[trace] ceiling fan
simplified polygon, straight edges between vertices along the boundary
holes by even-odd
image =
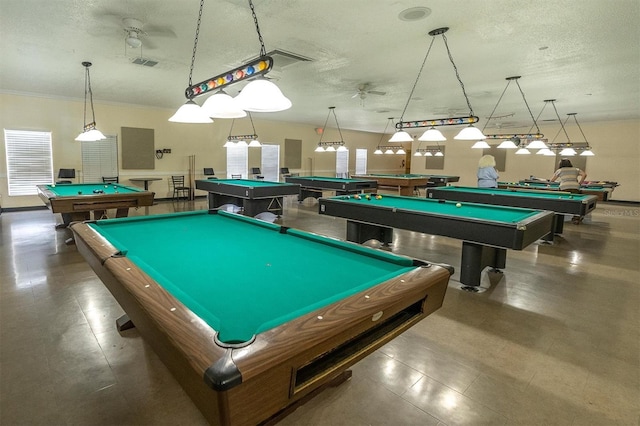
[[[358,86],[357,91],[351,98],[355,98],[358,97],[362,100],[364,100],[369,94],[381,96],[386,95],[386,92],[371,90],[371,84],[369,83],[363,83]]]
[[[129,47],[134,48],[140,48],[142,45],[142,41],[139,36],[144,36],[148,35],[143,29],[144,24],[140,20],[133,18],[123,18],[122,23],[124,27],[123,29],[126,33],[125,42]],[[147,48],[153,48],[149,44],[147,40]]]

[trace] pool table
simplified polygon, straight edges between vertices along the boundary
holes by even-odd
[[[94,218],[99,219],[104,217],[107,209],[116,209],[116,217],[126,217],[130,207],[152,206],[154,199],[154,193],[134,187],[110,183],[89,183],[85,184],[63,184],[37,185],[38,195],[45,204],[54,213],[60,213],[64,222],[56,227],[66,227],[73,221],[81,221],[90,219],[90,212],[94,211]]]
[[[450,183],[454,183],[459,181],[459,176],[437,175],[425,174],[424,176],[428,177],[428,182],[427,186],[446,186]]]
[[[552,191],[561,192],[559,188],[559,182],[542,182],[528,183],[521,181],[519,182],[498,182],[498,188],[503,189],[541,190],[542,191]],[[611,190],[610,188],[606,188],[602,186],[592,185],[587,186],[583,185],[578,191],[579,194],[595,195],[598,201],[608,201]]]
[[[467,202],[546,210],[553,211],[555,215],[554,220],[554,232],[548,235],[547,240],[551,243],[554,234],[562,234],[564,226],[564,215],[572,215],[581,219],[596,208],[597,198],[592,195],[565,193],[555,193],[551,191],[540,191],[517,189],[504,189],[450,186],[437,188],[427,188],[427,198],[453,200]]]
[[[425,175],[413,174],[368,174],[364,175],[354,175],[353,178],[374,180],[377,181],[378,187],[396,187],[400,195],[407,196],[413,196],[416,187],[426,187],[429,181],[429,177]]]
[[[277,418],[337,379],[348,376],[349,367],[442,306],[452,268],[396,255],[218,210],[191,212],[77,223],[70,226],[76,237],[78,249],[126,312],[117,322],[119,329],[134,325],[174,375],[211,424],[255,424]],[[323,266],[315,269],[310,262]]]
[[[297,201],[301,202],[308,197],[319,198],[323,196],[323,191],[335,191],[336,195],[354,194],[364,192],[371,192],[377,188],[377,182],[374,180],[347,178],[336,178],[316,176],[301,177],[297,176],[287,176],[285,179],[286,182],[300,185],[300,193]]]
[[[550,232],[552,228],[553,212],[500,206],[465,203],[458,207],[456,202],[381,194],[381,198],[374,196],[339,196],[319,199],[319,213],[347,219],[347,240],[359,243],[374,239],[386,244],[391,243],[393,227],[402,229],[435,235],[440,235],[463,240],[460,279],[464,290],[479,291],[482,270],[488,266],[497,272],[506,265],[506,249],[521,250]]]
[[[242,208],[244,215],[253,217],[263,212],[271,212],[279,216],[283,210],[283,197],[286,195],[298,195],[300,190],[300,186],[296,184],[276,182],[261,180],[239,179],[220,179],[212,180],[208,179],[206,180],[196,180],[196,188],[202,190],[208,191],[208,204],[210,209],[214,209],[222,206],[226,204],[232,204]]]

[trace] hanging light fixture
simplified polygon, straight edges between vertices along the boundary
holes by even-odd
[[[335,107],[329,107],[329,111],[324,124],[322,128],[323,132],[320,132],[320,139],[317,147],[314,152],[336,152],[336,146],[338,151],[345,151],[348,149],[343,145],[345,145],[335,111]],[[329,117],[333,114],[338,132],[340,136],[340,141],[335,141],[328,142],[326,141],[322,141],[328,121]]]
[[[85,68],[85,83],[84,106],[83,131],[74,139],[77,141],[94,141],[106,139],[105,135],[96,128],[95,115],[92,96],[92,90],[91,86],[89,68],[93,64],[90,62],[82,62],[82,64]],[[87,123],[87,95],[89,95],[92,118],[92,122]]]
[[[493,117],[496,110],[507,90],[511,82],[515,82],[519,90],[526,107],[533,122],[528,134],[498,134],[486,135],[484,139],[503,139],[503,142],[498,145],[498,148],[509,149],[516,149],[520,147],[523,139],[530,140],[539,140],[545,136],[540,133],[539,128],[528,104],[526,98],[518,81],[522,76],[513,76],[506,78],[507,83],[488,119],[487,122],[483,128],[483,133],[488,123]],[[534,134],[530,133],[534,126],[537,132]]]
[[[259,76],[244,87],[240,93],[235,99],[239,107],[247,111],[260,112],[275,112],[289,109],[292,105],[291,101],[285,97],[277,85],[261,76]],[[257,18],[252,0],[249,0],[249,4],[255,25],[256,30],[261,47],[259,56],[260,58],[267,57],[266,50],[259,27]]]
[[[211,122],[208,115],[206,121],[201,117],[213,111],[215,117],[228,118],[240,118],[244,116],[239,110],[258,112],[272,112],[285,110],[291,107],[291,101],[285,97],[277,86],[263,77],[273,68],[273,58],[266,55],[266,51],[259,28],[252,0],[249,2],[261,47],[259,57],[238,67],[196,84],[192,84],[191,76],[195,59],[195,55],[204,0],[201,2],[189,80],[189,85],[184,92],[193,114],[196,114],[196,110],[203,113],[199,118],[187,122]],[[222,95],[227,95],[220,90],[233,84],[248,80],[252,80],[231,103]],[[210,93],[215,90],[215,98],[211,100],[206,109],[206,113],[200,108],[194,108],[193,98]],[[179,117],[172,117],[173,121],[177,121],[185,114],[175,114]]]
[[[532,153],[526,148],[522,147],[523,148],[519,148],[515,153],[517,155],[527,155]]]
[[[209,117],[216,118],[244,118],[247,114],[244,110],[238,107],[234,98],[229,95],[221,88],[219,91],[209,97],[202,106],[202,108]]]
[[[471,148],[476,149],[488,149],[492,147],[484,140],[480,140],[473,144]]]
[[[433,37],[419,71],[402,114],[400,118],[400,122],[396,123],[396,132],[389,142],[409,142],[413,141],[411,135],[404,130],[408,128],[429,127],[418,140],[423,141],[443,141],[447,139],[434,127],[436,126],[468,124],[468,126],[461,130],[454,138],[461,140],[477,140],[485,138],[480,130],[472,125],[478,121],[478,117],[473,114],[473,110],[453,59],[449,48],[445,34],[449,30],[448,26],[429,31],[429,35]],[[402,121],[425,64],[437,35],[442,35],[449,59],[453,66],[455,73],[460,85],[470,111],[469,117],[459,117],[443,119],[424,120],[408,122]]]
[[[232,120],[232,122],[227,140],[223,147],[236,146],[261,147],[261,143],[259,142],[258,137],[256,133],[254,124],[252,118],[250,111],[248,114],[251,124],[253,133],[251,134],[233,135],[232,132],[235,121],[235,119]]]
[[[169,121],[183,123],[203,123],[212,123],[213,121],[201,108],[193,99],[193,95],[187,97],[187,102],[179,108],[173,116],[169,118]],[[190,68],[188,84],[192,86],[192,77],[196,54],[199,32],[204,2],[204,0],[200,0],[200,4],[193,49]]]

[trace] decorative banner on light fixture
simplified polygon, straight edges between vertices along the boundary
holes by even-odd
[[[259,137],[255,134],[252,134],[248,135],[229,135],[226,140],[232,141],[249,140],[249,141],[257,139]]]
[[[239,67],[191,86],[185,90],[185,95],[188,100],[207,93],[211,91],[227,87],[235,83],[266,74],[273,68],[273,59],[269,56],[262,56],[254,60]]]
[[[458,125],[478,123],[479,119],[477,116],[466,116],[464,117],[458,117],[441,119],[437,119],[414,121],[407,121],[399,122],[395,124],[396,129],[413,128],[430,127],[439,126]]]

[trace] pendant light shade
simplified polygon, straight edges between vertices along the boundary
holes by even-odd
[[[531,141],[526,147],[528,149],[544,149],[548,148],[544,141],[536,139],[536,140]]]
[[[420,141],[446,141],[446,139],[442,133],[438,130],[433,127],[431,127],[422,134],[418,139]]]
[[[383,151],[379,148],[377,148],[374,152],[375,155],[379,155],[383,154]],[[317,152],[317,149],[316,150]]]
[[[236,96],[235,101],[238,107],[246,111],[259,112],[275,112],[289,109],[292,105],[291,101],[283,95],[280,89],[273,83],[261,77],[259,77],[249,83],[243,88],[239,95]]]
[[[404,131],[400,130],[400,131],[395,132],[391,138],[390,137],[389,142],[412,142],[413,140],[412,136],[408,133]]]
[[[480,140],[485,138],[484,134],[477,128],[471,124],[463,129],[453,138],[459,140]]]
[[[213,121],[202,109],[195,101],[189,99],[186,103],[181,106],[172,117],[169,118],[169,121],[173,122],[186,123],[200,123],[198,124],[212,123]]]
[[[204,113],[210,117],[217,118],[244,118],[247,114],[245,111],[238,107],[234,98],[227,94],[224,90],[220,90],[207,99],[202,106]]]
[[[75,139],[77,141],[96,141],[106,139],[106,137],[103,133],[98,130],[94,128],[90,130],[80,133]]]
[[[559,154],[563,156],[574,156],[578,153],[572,148],[568,147],[561,150]]]
[[[480,140],[476,142],[471,148],[478,149],[486,149],[490,148],[490,146],[487,142],[483,140]]]
[[[529,150],[525,148],[520,148],[514,153],[517,155],[524,155],[531,154]]]
[[[579,155],[582,156],[595,156],[595,154],[590,150],[592,149],[586,149]]]
[[[506,149],[515,149],[519,147],[510,139],[509,140],[505,140],[499,144],[497,148]]]

